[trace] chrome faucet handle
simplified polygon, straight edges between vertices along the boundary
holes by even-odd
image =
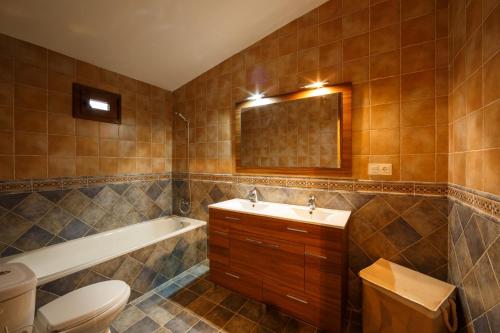
[[[258,200],[258,195],[256,187],[253,188],[253,189],[248,192],[248,198],[252,203],[256,203]]]
[[[316,207],[316,200],[315,195],[310,195],[308,201],[308,206],[311,211],[315,209]]]

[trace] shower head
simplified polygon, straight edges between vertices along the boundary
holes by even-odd
[[[174,112],[174,114],[180,117],[184,122],[189,123],[189,120],[182,114],[178,112]]]

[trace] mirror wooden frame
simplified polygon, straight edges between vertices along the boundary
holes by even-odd
[[[313,89],[305,89],[290,93],[262,98],[254,101],[248,100],[237,103],[234,112],[232,119],[232,137],[233,163],[236,173],[243,174],[278,175],[298,176],[321,177],[352,177],[352,141],[351,118],[352,84],[348,83],[336,84],[326,85],[321,88]],[[340,141],[340,168],[304,167],[245,167],[241,165],[240,151],[241,139],[241,110],[253,106],[264,105],[296,100],[311,97],[333,94],[335,93],[341,93],[342,101],[342,109],[340,113],[341,134]]]

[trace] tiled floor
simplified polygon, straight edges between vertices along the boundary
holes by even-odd
[[[208,273],[208,264],[203,262],[149,293],[133,301],[112,324],[112,332],[127,333],[197,333],[228,332],[233,333],[288,332],[313,333],[320,332],[314,327],[290,317],[270,307],[265,310],[262,304],[251,300],[245,297],[219,286],[215,286],[207,279]],[[351,330],[351,332],[362,332],[359,330]]]

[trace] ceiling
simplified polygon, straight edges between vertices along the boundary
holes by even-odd
[[[0,2],[0,32],[38,45],[169,90],[174,90],[227,58],[252,44],[278,28],[321,4],[327,0],[103,0],[70,1],[66,0],[12,0]]]

